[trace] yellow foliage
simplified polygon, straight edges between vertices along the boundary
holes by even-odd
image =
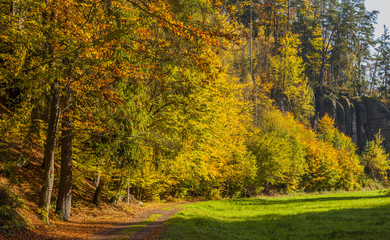
[[[292,108],[291,110],[295,117],[303,122],[307,123],[313,114],[314,109],[312,101],[313,97],[313,93],[304,74],[304,64],[302,58],[298,56],[298,52],[297,47],[300,43],[298,35],[288,34],[281,40],[280,55],[270,56],[270,65],[269,78],[274,84],[275,89],[279,90],[286,96],[288,101]]]
[[[319,128],[322,132],[318,135],[311,129],[300,123],[290,114],[284,114],[275,109],[271,109],[262,115],[262,123],[259,130],[254,131],[248,143],[249,148],[256,157],[258,172],[257,180],[259,185],[266,186],[276,186],[284,188],[287,191],[292,191],[296,189],[317,190],[352,189],[358,186],[358,179],[362,172],[362,167],[359,163],[359,159],[356,153],[356,149],[351,140],[333,127],[333,121],[327,116],[320,121]],[[327,136],[333,134],[332,138]]]
[[[363,165],[365,166],[367,170],[369,175],[373,178],[377,180],[383,181],[387,181],[388,176],[387,173],[390,168],[389,154],[386,153],[386,151],[382,145],[383,141],[383,138],[380,131],[375,135],[375,139],[367,142],[365,149],[363,153],[362,160]]]

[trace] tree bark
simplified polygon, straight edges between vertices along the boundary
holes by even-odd
[[[47,223],[49,223],[49,213],[51,200],[51,196],[53,187],[54,179],[54,161],[56,141],[56,137],[58,129],[59,116],[60,112],[59,105],[59,86],[56,80],[52,85],[52,91],[50,115],[47,136],[44,153],[44,174],[41,192],[39,206],[44,209]]]
[[[377,54],[374,66],[373,74],[372,74],[370,86],[370,91],[369,89],[370,93],[369,93],[372,97],[373,93],[373,89],[376,84],[375,78],[376,78],[377,67],[378,67],[379,54]]]
[[[129,205],[130,203],[130,188],[131,187],[127,186],[127,191],[126,204]]]
[[[322,53],[321,60],[321,64],[320,73],[318,81],[318,85],[324,85],[325,83],[325,67],[326,55],[326,51],[325,46],[326,44],[324,40],[323,39]]]
[[[100,172],[99,172],[96,177],[95,180],[95,187],[98,187],[100,182],[101,178]]]
[[[93,200],[93,204],[97,205],[98,206],[99,206],[101,193],[103,188],[103,184],[104,185],[102,180],[100,180],[96,189]]]
[[[57,201],[56,210],[60,215],[61,220],[69,221],[70,214],[71,210],[72,194],[72,162],[73,158],[72,153],[72,140],[73,136],[72,127],[72,122],[70,116],[71,111],[71,107],[68,107],[68,111],[63,115],[63,126],[61,142],[61,168],[59,189]],[[72,98],[71,93],[69,93],[68,104],[72,105]]]
[[[122,181],[120,181],[119,184],[118,188],[117,193],[114,199],[113,204],[114,207],[119,206],[117,205],[121,202],[122,196],[121,194],[122,190]]]

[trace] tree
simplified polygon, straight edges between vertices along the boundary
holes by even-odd
[[[335,10],[337,4],[336,0],[327,1],[315,0],[313,2],[314,14],[318,19],[321,29],[322,37],[321,60],[320,59],[321,64],[319,73],[318,84],[321,85],[325,84],[326,76],[326,72],[328,65],[328,60],[334,39],[334,36],[338,26],[334,24],[337,14]],[[343,18],[344,14],[340,14],[340,18]]]
[[[257,171],[256,182],[258,188],[270,189],[275,188],[289,192],[296,190],[300,187],[303,175],[307,172],[307,164],[305,158],[305,152],[302,143],[302,134],[309,136],[310,134],[304,126],[296,121],[291,114],[284,115],[280,111],[273,109],[263,116],[262,123],[259,130],[254,130],[251,136],[248,140],[248,148],[256,158]],[[288,129],[284,127],[289,126]]]
[[[362,94],[366,86],[366,66],[370,59],[370,48],[373,44],[373,23],[375,22],[377,13],[376,11],[370,12],[365,9],[364,1],[358,0],[345,0],[340,3],[339,7],[341,15],[340,16],[336,23],[338,27],[336,32],[330,59],[330,63],[333,74],[332,76],[332,80],[337,87],[343,86],[352,89],[354,95],[358,95]]]
[[[321,119],[318,133],[306,127],[313,113],[313,85],[327,83],[334,87],[352,87],[355,95],[365,91],[365,74],[372,31],[371,26],[376,14],[365,11],[362,0],[325,1],[283,0],[252,1],[254,13],[254,58],[251,64],[248,55],[249,1],[162,0],[74,1],[48,0],[42,3],[31,0],[22,0],[0,7],[4,14],[0,15],[0,101],[10,112],[0,118],[1,144],[22,139],[42,145],[45,140],[45,168],[41,204],[48,219],[54,175],[55,146],[61,145],[61,173],[56,209],[64,221],[70,218],[72,184],[85,184],[76,181],[79,174],[88,179],[96,179],[95,205],[104,193],[116,203],[121,201],[125,193],[144,199],[171,198],[189,196],[204,196],[211,198],[249,195],[264,187],[292,191],[296,189],[308,190],[351,189],[358,185],[357,178],[362,171],[355,154],[356,148],[348,138],[338,132],[329,118]],[[387,72],[379,67],[385,55],[381,53],[377,73]],[[261,106],[255,108],[254,121],[250,118],[252,105]],[[274,105],[285,105],[282,113]],[[253,76],[248,75],[252,66]],[[79,171],[73,172],[75,166]]]
[[[383,80],[381,81],[379,89],[382,94],[382,96],[387,97],[388,95],[388,88],[390,76],[390,35],[388,30],[386,26],[384,26],[384,32],[382,35],[379,39],[379,43],[377,61],[379,62],[378,73],[378,77]]]
[[[269,77],[274,84],[274,90],[275,92],[279,91],[287,97],[287,101],[291,107],[291,111],[296,117],[298,119],[304,122],[308,123],[309,120],[313,113],[313,106],[312,104],[313,94],[311,89],[308,85],[307,79],[304,74],[304,66],[302,58],[298,56],[297,46],[300,42],[297,35],[288,35],[280,41],[280,55],[270,57]]]
[[[341,132],[334,126],[334,120],[326,114],[323,118],[318,121],[318,126],[317,130],[318,138],[322,140],[326,144],[332,146],[335,150],[333,159],[329,159],[334,163],[324,163],[327,168],[334,168],[333,174],[338,177],[331,180],[333,187],[337,188],[352,189],[359,186],[358,181],[359,176],[363,173],[363,167],[361,166],[359,158],[356,152],[357,151],[356,146],[352,141],[352,139]],[[330,149],[324,146],[323,151]]]
[[[73,133],[72,120],[70,115],[72,106],[72,94],[71,88],[67,94],[68,98],[67,103],[68,109],[63,115],[62,125],[61,144],[61,161],[60,180],[57,201],[56,208],[56,212],[60,214],[60,219],[62,220],[69,221],[70,214],[71,210],[72,194],[72,176],[73,154]]]
[[[51,196],[53,190],[54,176],[54,157],[55,153],[56,137],[58,129],[59,107],[59,89],[58,83],[52,83],[52,92],[50,117],[45,146],[44,159],[44,177],[42,186],[41,190],[40,201],[40,205],[45,211],[45,217],[47,222],[49,223],[49,212],[50,208]]]
[[[371,141],[367,141],[365,149],[362,156],[362,162],[365,168],[366,173],[374,179],[382,182],[387,181],[387,172],[390,168],[389,154],[387,154],[385,149],[382,145],[384,140],[381,134],[381,130],[375,135],[375,139]]]
[[[322,32],[318,18],[319,16],[315,14],[315,9],[312,4],[311,4],[306,1],[299,0],[295,2],[297,14],[296,19],[293,23],[292,32],[298,35],[301,43],[298,47],[300,50],[297,52],[302,59],[305,64],[305,73],[311,86],[314,86],[317,81],[318,81],[320,72],[321,64],[321,56],[323,40]]]

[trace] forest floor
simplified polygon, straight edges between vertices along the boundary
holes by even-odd
[[[144,212],[138,216],[134,217],[131,222],[127,222],[123,224],[119,224],[107,231],[100,233],[96,236],[95,236],[94,240],[125,239],[138,240],[155,240],[159,239],[162,232],[164,231],[165,227],[164,223],[171,217],[180,210],[182,206],[187,205],[187,203],[181,203],[168,206],[163,208],[155,209],[151,209]]]
[[[121,207],[115,207],[106,206],[93,209],[89,208],[77,209],[77,214],[73,214],[69,222],[61,221],[55,218],[51,219],[50,226],[30,214],[30,216],[23,216],[30,220],[33,227],[28,227],[27,229],[17,228],[8,233],[0,232],[0,239],[12,239],[19,240],[23,239],[40,240],[63,240],[67,239],[94,240],[107,240],[134,239],[141,240],[159,239],[160,234],[164,229],[163,223],[167,220],[174,214],[179,211],[183,203],[149,203],[144,208],[134,206],[134,210],[130,211],[126,209],[121,209]],[[155,218],[151,221],[151,217]]]
[[[179,210],[183,202],[176,201],[168,202],[147,202],[140,206],[138,202],[128,205],[122,202],[115,207],[109,204],[109,199],[104,196],[99,206],[92,204],[94,189],[93,183],[80,174],[76,168],[74,172],[74,183],[72,207],[70,221],[60,221],[53,210],[50,213],[50,225],[44,223],[42,215],[39,210],[38,205],[42,171],[41,164],[43,150],[15,144],[13,149],[9,150],[6,154],[0,156],[0,240],[4,239],[53,240],[78,239],[82,240],[99,239],[129,239],[132,234],[134,239],[156,239],[163,228],[163,222]],[[53,192],[52,210],[55,208],[56,191]],[[56,170],[57,174],[60,166],[56,165]],[[17,166],[9,163],[17,163]],[[58,184],[58,178],[55,183]]]

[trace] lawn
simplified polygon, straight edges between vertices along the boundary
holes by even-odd
[[[298,196],[292,197],[260,198],[213,201],[208,201],[186,206],[184,211],[177,213],[167,224],[167,229],[162,239],[210,239],[214,240],[221,239],[319,239],[376,239],[390,239],[390,197],[386,197],[383,192],[377,191],[356,192]]]

